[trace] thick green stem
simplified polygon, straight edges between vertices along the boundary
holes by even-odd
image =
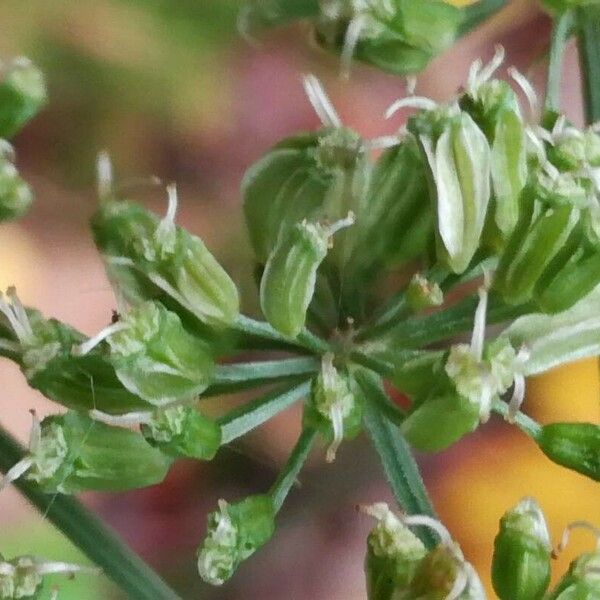
[[[279,511],[292,487],[296,482],[299,474],[308,456],[317,436],[317,431],[313,428],[304,428],[286,463],[272,487],[270,493],[276,511]]]
[[[43,493],[36,484],[20,478],[14,484],[27,499],[76,546],[128,595],[132,600],[176,600],[180,598],[160,577],[133,552],[122,543],[104,524],[81,505],[76,499],[61,495],[51,495]],[[25,455],[24,451],[8,432],[0,428],[0,468],[4,474]]]
[[[222,428],[222,444],[229,443],[261,425],[302,398],[310,393],[311,381],[306,381],[294,387],[288,387],[271,392],[240,407],[221,417],[218,421]]]
[[[250,338],[257,338],[275,344],[277,348],[281,347],[293,349],[303,349],[316,354],[322,354],[328,351],[329,347],[328,343],[306,329],[301,332],[296,339],[289,338],[281,334],[267,323],[256,320],[241,314],[233,325],[234,329]]]
[[[583,86],[583,92],[586,120],[588,124],[600,121],[600,5],[590,4],[577,8],[576,16],[579,41],[579,49]]]
[[[562,74],[564,54],[567,43],[573,33],[574,25],[574,15],[573,11],[566,11],[556,18],[554,22],[551,40],[547,82],[545,104],[545,110],[556,113],[560,112],[560,89]]]
[[[435,517],[435,513],[415,460],[408,445],[400,433],[399,429],[382,414],[376,395],[386,395],[375,378],[365,373],[357,373],[357,380],[365,395],[365,411],[364,422],[367,433],[380,457],[386,477],[399,504],[409,514],[417,514]],[[423,541],[429,548],[433,548],[437,543],[435,536],[429,530],[421,528],[418,533]]]
[[[535,421],[523,413],[518,411],[514,417],[514,424],[522,431],[531,438],[536,439],[538,438],[541,432],[541,426]],[[508,404],[500,400],[495,400],[492,410],[506,419],[509,412]]]

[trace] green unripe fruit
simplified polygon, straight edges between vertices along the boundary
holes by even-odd
[[[8,145],[4,149],[4,140],[0,140],[0,221],[16,219],[22,217],[29,209],[33,201],[33,194],[30,187],[20,176],[10,157],[12,150]]]
[[[549,533],[544,516],[537,502],[531,498],[525,498],[505,514],[500,521],[500,530],[495,539],[492,567],[492,579],[495,591],[501,600],[541,600],[550,582],[551,568],[551,549]]]

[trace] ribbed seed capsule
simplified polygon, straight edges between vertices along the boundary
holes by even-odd
[[[419,139],[429,165],[430,189],[436,221],[435,228],[437,240],[437,259],[455,273],[461,273],[467,268],[479,246],[490,199],[490,149],[486,137],[469,115],[455,107],[440,107],[422,111],[409,120],[409,130]],[[411,105],[412,98],[394,104],[390,112],[405,105]]]
[[[62,562],[53,562],[44,560],[36,556],[24,555],[7,560],[0,554],[0,600],[14,600],[23,599],[36,600],[43,589],[45,575],[62,574],[70,578],[79,573],[100,574],[100,569]]]
[[[214,367],[213,360],[205,343],[185,330],[179,317],[157,302],[146,302],[131,309],[122,315],[119,321],[103,330],[96,336],[74,348],[73,354],[84,355],[105,339],[110,349],[109,360],[114,367],[117,377],[128,390],[153,405],[164,406],[172,402],[193,397],[205,390],[210,383]]]
[[[23,125],[37,114],[47,101],[46,87],[42,73],[27,58],[19,57],[0,65],[0,138],[9,138],[19,131]]]
[[[88,414],[95,420],[113,426],[140,426],[143,435],[149,444],[160,449],[164,454],[175,457],[186,457],[201,460],[211,460],[217,452],[221,444],[222,435],[220,425],[202,414],[192,406],[176,405],[152,411],[131,413],[115,416],[93,410]]]
[[[351,225],[355,221],[350,214],[346,219],[329,226],[304,221],[297,224],[287,233],[280,237],[268,260],[261,280],[260,291],[260,300],[263,313],[272,326],[286,336],[295,337],[299,334],[304,326],[308,307],[314,294],[317,270],[327,255],[331,237],[340,229]]]
[[[311,395],[305,406],[303,420],[305,426],[314,427],[320,431],[330,443],[326,456],[327,462],[334,462],[337,450],[343,439],[352,439],[361,431],[362,419],[362,404],[354,392],[350,375],[342,370],[338,370],[333,364],[333,355],[328,353],[323,356],[321,370],[313,383]]]
[[[544,453],[554,462],[584,475],[596,481],[600,481],[600,426],[588,423],[553,423],[542,427],[540,435],[536,438],[536,442]]]
[[[36,481],[46,493],[74,494],[84,491],[122,491],[154,485],[163,481],[172,462],[157,449],[148,444],[141,434],[125,429],[108,426],[80,413],[70,411],[63,415],[47,417],[39,426],[35,418],[30,441],[29,454],[9,470],[3,482],[3,486],[22,476],[29,480]]]
[[[501,600],[541,600],[550,582],[551,568],[551,544],[546,520],[537,502],[532,498],[524,498],[513,508],[505,513],[500,522],[500,530],[495,539],[492,567],[492,578],[494,589]]]
[[[6,322],[9,337],[0,340],[0,351],[19,365],[29,385],[54,401],[69,408],[86,411],[96,408],[107,413],[118,414],[147,408],[149,403],[127,390],[118,379],[106,353],[98,347],[83,356],[74,356],[71,349],[85,340],[84,336],[70,326],[53,319],[45,319],[36,311],[25,309],[19,300],[14,289],[7,291],[8,302],[0,295],[0,322]]]
[[[272,537],[275,527],[275,512],[270,496],[258,495],[249,497],[235,504],[229,504],[223,500],[219,500],[219,509],[208,516],[208,529],[206,538],[199,549],[197,566],[201,579],[213,585],[221,585],[231,577],[241,562],[249,557]]]
[[[315,23],[315,38],[320,45],[341,54],[343,72],[347,73],[353,58],[394,73],[404,75],[421,71],[432,58],[452,43],[461,19],[461,13],[455,6],[436,0],[425,0],[417,3],[409,0],[377,0],[373,2],[362,0],[320,0],[321,12]]]
[[[92,228],[96,244],[108,265],[108,274],[112,277],[120,291],[134,303],[142,299],[156,298],[158,289],[209,326],[218,327],[229,326],[239,315],[239,300],[237,288],[226,272],[207,249],[201,239],[176,226],[174,221],[177,207],[177,194],[173,185],[168,188],[169,208],[163,220],[159,221],[155,216],[134,204],[105,198],[101,202],[100,208],[92,220]]]
[[[0,221],[15,219],[22,217],[29,209],[33,200],[33,194],[30,187],[20,176],[11,158],[12,148],[9,144],[0,139]]]
[[[385,503],[378,503],[370,506],[361,506],[359,510],[377,519],[377,524],[369,534],[367,542],[367,553],[365,559],[365,571],[367,582],[367,592],[369,600],[393,600],[401,595],[408,587],[414,576],[420,562],[427,553],[426,548],[418,537],[396,517]]]

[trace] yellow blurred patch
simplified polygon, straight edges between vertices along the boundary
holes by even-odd
[[[0,270],[0,291],[4,291],[9,286],[16,285],[21,296],[26,297],[31,295],[36,288],[36,281],[33,267],[41,258],[37,249],[32,239],[20,225],[13,223],[3,223],[0,229],[0,254],[2,258],[2,264]]]
[[[444,0],[448,3],[459,7],[468,6],[474,4],[480,0]]]

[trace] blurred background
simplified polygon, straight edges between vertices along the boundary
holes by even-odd
[[[19,169],[36,190],[37,202],[25,220],[0,227],[0,288],[15,284],[23,301],[92,334],[105,325],[115,304],[86,224],[96,204],[94,161],[99,150],[108,149],[126,193],[162,213],[166,203],[165,189],[149,184],[151,174],[178,184],[180,195],[179,221],[203,238],[241,286],[247,311],[256,310],[256,291],[252,282],[252,260],[241,217],[238,187],[244,170],[281,137],[319,124],[302,92],[300,74],[310,71],[322,77],[345,123],[367,136],[389,133],[402,122],[385,122],[383,110],[405,91],[401,80],[355,64],[351,82],[339,81],[337,61],[309,47],[302,29],[274,32],[254,47],[239,39],[234,26],[240,0],[1,0],[0,5],[0,57],[27,55],[45,71],[50,93],[50,106],[15,139]],[[204,585],[196,575],[194,552],[205,531],[205,517],[220,497],[232,499],[268,488],[299,433],[299,411],[293,408],[208,464],[180,461],[160,487],[121,495],[89,495],[83,498],[187,599],[350,600],[365,598],[362,564],[370,521],[355,512],[357,502],[392,501],[375,457],[363,439],[343,446],[334,465],[324,465],[322,453],[316,451],[302,476],[302,486],[293,493],[280,516],[278,532],[270,544],[242,566],[231,582],[217,590]],[[498,518],[524,495],[537,496],[549,518],[555,539],[569,521],[586,518],[600,525],[600,488],[593,482],[551,464],[518,432],[494,420],[451,450],[438,456],[420,457],[428,486],[440,514],[489,585],[489,565]],[[433,63],[419,79],[418,92],[440,100],[449,97],[464,81],[469,63],[478,56],[489,59],[497,42],[506,46],[508,59],[542,87],[550,22],[533,3],[515,0],[499,15]],[[600,387],[597,362],[589,359],[528,382],[527,410],[540,421],[573,420],[600,422]],[[0,494],[0,552],[6,556],[27,553],[85,564],[85,559],[11,489]],[[27,387],[18,369],[8,362],[0,364],[2,423],[24,442],[28,437],[30,407],[45,415],[57,409]],[[120,598],[118,591],[103,577],[80,576],[75,581],[60,581],[60,600]],[[570,47],[567,58],[563,103],[569,117],[581,124],[576,48]],[[555,570],[560,574],[576,553],[593,545],[583,534],[577,534]],[[219,399],[218,403],[242,401],[241,397]]]

